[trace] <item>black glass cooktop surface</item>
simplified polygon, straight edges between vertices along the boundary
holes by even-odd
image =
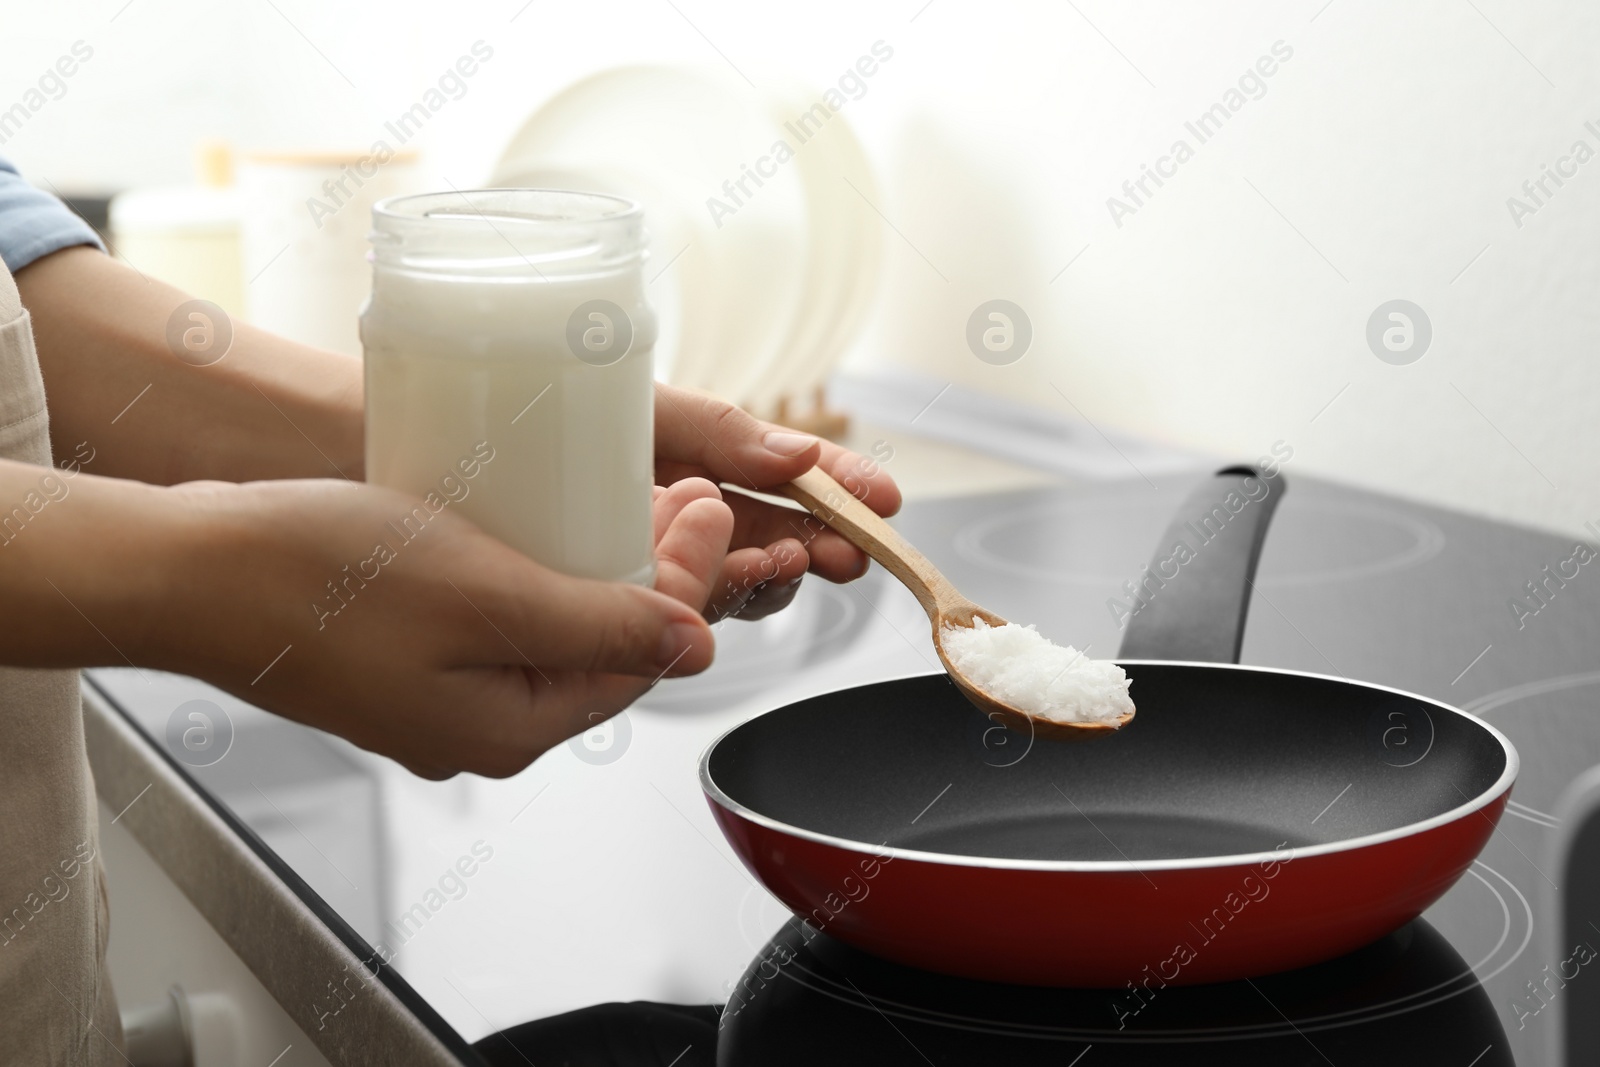
[[[1571,901],[1557,922],[1559,800],[1574,778],[1600,763],[1600,563],[1574,563],[1576,539],[1455,514],[1287,473],[1290,485],[1264,543],[1241,662],[1347,677],[1420,693],[1486,718],[1517,745],[1523,765],[1507,811],[1479,859],[1419,921],[1351,956],[1301,971],[1208,987],[1094,991],[1019,989],[948,979],[881,962],[800,926],[740,868],[710,819],[694,777],[695,756],[722,732],[753,715],[828,689],[936,669],[925,622],[910,595],[880,574],[847,588],[807,584],[792,611],[726,634],[718,665],[703,678],[672,683],[609,726],[554,750],[513,780],[429,783],[187,679],[100,670],[95,679],[159,745],[172,746],[172,718],[197,698],[234,718],[230,754],[190,771],[367,940],[388,942],[398,972],[465,1041],[610,1001],[728,1006],[714,1026],[701,1014],[677,1020],[698,1035],[660,1054],[659,1064],[875,1064],[1047,1063],[1076,1067],[1123,1063],[1552,1065],[1557,1012],[1600,1014],[1600,979],[1591,978],[1600,902]],[[1206,470],[1191,475],[930,501],[911,504],[896,523],[972,600],[1101,656],[1114,656],[1121,634],[1114,602],[1140,574],[1177,507]],[[445,868],[474,845],[494,852],[459,903],[452,897],[419,931],[407,923]],[[595,1016],[600,1033],[627,1025],[626,1013]]]
[[[1555,1064],[1554,1006],[1600,1012],[1600,981],[1588,976],[1600,930],[1576,935],[1555,922],[1557,800],[1574,778],[1600,760],[1600,578],[1570,563],[1576,541],[1295,477],[1265,542],[1241,660],[1393,685],[1462,707],[1501,728],[1518,748],[1523,767],[1507,813],[1477,862],[1423,918],[1345,958],[1289,973],[1211,986],[1072,991],[999,986],[924,973],[873,958],[792,920],[752,960],[723,1013],[718,1064],[1170,1064]],[[1113,656],[1120,636],[1115,601],[1150,559],[1155,540],[1193,480],[1173,479],[1160,491],[1140,482],[1089,491],[1037,491],[909,508],[899,525],[970,598],[1052,634],[1091,637],[1094,655]]]

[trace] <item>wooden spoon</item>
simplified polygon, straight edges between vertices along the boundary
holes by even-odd
[[[1115,723],[1065,722],[1034,715],[998,700],[981,689],[951,663],[942,644],[942,630],[948,626],[971,627],[975,618],[997,627],[1007,625],[1004,619],[966,599],[930,561],[879,516],[819,468],[813,468],[776,491],[799,502],[816,518],[879,563],[911,591],[927,614],[932,625],[934,646],[951,680],[970,701],[989,716],[1019,731],[1066,739],[1080,739],[1108,734],[1132,720],[1133,712],[1124,713]]]

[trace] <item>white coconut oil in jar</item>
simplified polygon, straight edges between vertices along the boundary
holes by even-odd
[[[366,479],[450,508],[545,566],[577,577],[651,584],[654,576],[652,517],[655,318],[645,300],[643,274],[646,238],[638,205],[602,194],[506,188],[391,198],[373,208],[373,289],[361,318],[366,397]]]

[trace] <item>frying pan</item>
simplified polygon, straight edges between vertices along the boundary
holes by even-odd
[[[1517,753],[1501,732],[1456,708],[1399,690],[1335,677],[1237,665],[1256,561],[1285,480],[1250,466],[1220,470],[1187,499],[1139,581],[1118,660],[1130,677],[1138,715],[1115,735],[1078,743],[1036,739],[987,721],[941,673],[878,682],[811,698],[756,717],[723,734],[701,757],[701,783],[719,826],[748,869],[795,914],[839,940],[892,961],[963,977],[1035,985],[1123,988],[1140,997],[1162,986],[1230,980],[1301,967],[1355,950],[1415,918],[1461,876],[1495,829],[1518,769]]]

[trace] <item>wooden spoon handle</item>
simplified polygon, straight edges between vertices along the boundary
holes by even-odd
[[[815,467],[775,491],[796,500],[810,511],[814,518],[834,530],[890,572],[912,592],[932,620],[970,604],[929,560],[880,517],[819,467]]]

